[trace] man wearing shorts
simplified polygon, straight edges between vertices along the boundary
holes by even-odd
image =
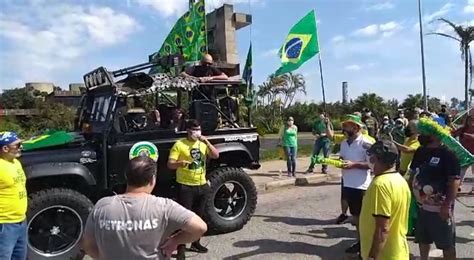
[[[454,202],[457,194],[460,183],[460,165],[456,155],[441,143],[440,139],[433,135],[421,132],[418,138],[421,146],[415,153],[410,169],[411,172],[410,181],[413,193],[419,205],[419,209],[417,223],[415,233],[415,240],[419,244],[421,260],[427,260],[429,256],[430,247],[433,242],[438,249],[443,250],[444,259],[456,259],[455,238]]]
[[[359,115],[347,115],[342,124],[343,131],[346,136],[346,140],[341,143],[340,155],[343,160],[342,179],[343,183],[342,192],[342,198],[346,200],[349,206],[349,210],[353,218],[353,222],[356,226],[358,228],[359,219],[364,193],[367,189],[371,181],[371,178],[368,161],[367,151],[373,143],[373,141],[362,134],[362,130],[363,124]],[[360,242],[357,242],[346,250],[346,253],[356,254],[360,252]]]

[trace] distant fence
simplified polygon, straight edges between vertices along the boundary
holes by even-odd
[[[32,116],[40,114],[40,111],[37,109],[0,109],[0,116]]]

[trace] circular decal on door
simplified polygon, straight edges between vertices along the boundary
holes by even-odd
[[[130,150],[129,154],[129,158],[130,160],[139,156],[147,156],[154,160],[155,162],[158,160],[159,156],[158,150],[156,146],[153,143],[145,141],[144,141],[134,144]]]

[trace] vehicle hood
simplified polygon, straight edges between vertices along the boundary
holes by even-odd
[[[38,136],[36,136],[28,140],[23,142],[23,151],[27,152],[31,151],[36,150],[47,148],[62,146],[73,143],[79,143],[84,141],[83,136],[76,132],[56,131],[50,131]]]

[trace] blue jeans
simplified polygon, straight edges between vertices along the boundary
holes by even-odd
[[[22,260],[26,260],[27,250],[27,225],[26,220],[20,223],[8,223],[0,224],[0,259]]]
[[[329,141],[325,139],[328,137],[320,137],[315,141],[313,149],[313,156],[318,156],[322,150],[324,158],[328,158],[329,154],[330,146],[330,142],[327,142]],[[312,161],[309,168],[309,170],[313,170],[315,165]],[[322,165],[322,169],[325,170],[327,169],[327,165]]]
[[[285,155],[287,160],[287,166],[288,174],[295,174],[296,167],[296,163],[297,147],[292,147],[284,146]]]

